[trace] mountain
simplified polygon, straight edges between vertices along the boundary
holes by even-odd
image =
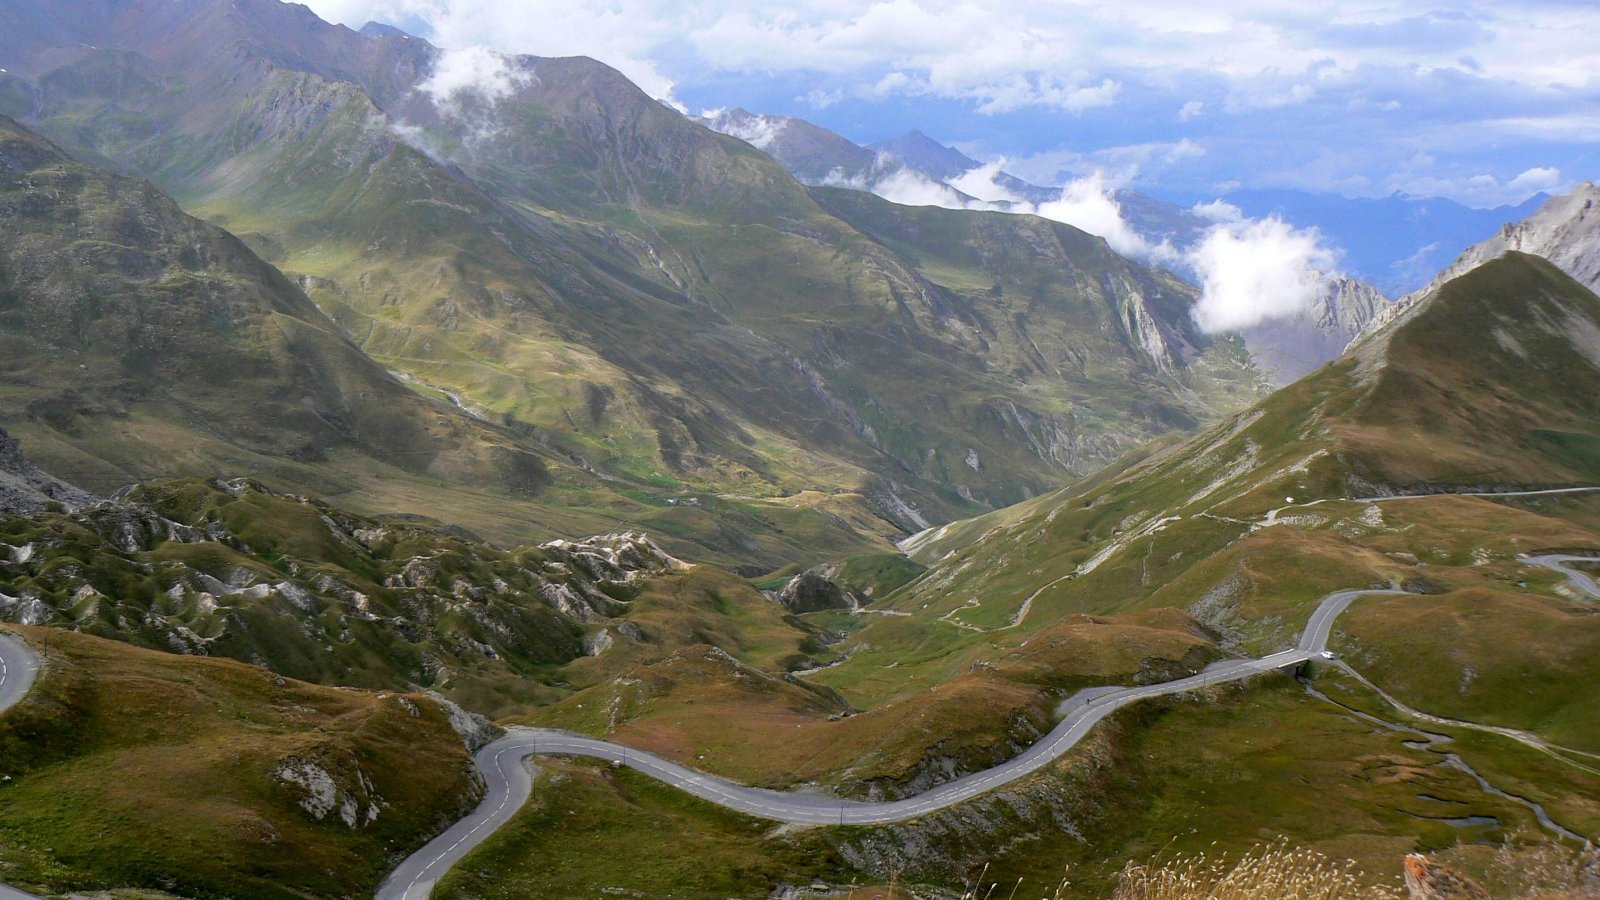
[[[1345,356],[1193,438],[1159,440],[1078,484],[1000,511],[930,530],[902,545],[928,571],[856,608],[826,608],[796,617],[829,632],[794,677],[846,705],[827,706],[770,673],[693,655],[640,667],[541,710],[533,720],[615,738],[754,785],[833,789],[851,797],[903,797],[1023,753],[1084,687],[1169,680],[1230,657],[1266,655],[1296,644],[1312,610],[1335,590],[1395,589],[1358,599],[1336,619],[1332,646],[1350,670],[1328,662],[1127,710],[1102,722],[1078,750],[1022,783],[905,824],[831,836],[827,844],[855,865],[929,886],[956,883],[988,861],[999,883],[1049,884],[1070,863],[1075,886],[1103,884],[1126,857],[1173,843],[1180,853],[1251,847],[1264,832],[1341,849],[1372,871],[1393,864],[1393,848],[1456,842],[1428,813],[1445,808],[1495,817],[1485,839],[1502,840],[1536,820],[1526,807],[1500,805],[1512,783],[1558,806],[1554,821],[1600,827],[1580,798],[1600,785],[1591,772],[1561,764],[1554,770],[1478,728],[1518,729],[1577,755],[1599,752],[1600,714],[1574,686],[1596,677],[1600,629],[1591,602],[1524,555],[1554,548],[1600,556],[1600,519],[1592,494],[1493,498],[1450,494],[1384,502],[1350,499],[1411,491],[1557,487],[1600,480],[1600,407],[1588,385],[1600,371],[1589,329],[1600,326],[1600,298],[1537,257],[1512,253],[1443,286],[1419,310]],[[857,191],[818,192],[889,244],[922,236],[930,247],[969,247],[943,230],[972,219],[937,210],[904,211]],[[515,871],[539,838],[525,832],[497,850],[498,872]],[[593,814],[623,822],[639,808],[620,801]],[[1452,738],[1436,746],[1417,739],[1416,727]],[[1385,697],[1434,718],[1414,719]],[[1385,849],[1348,849],[1354,837]],[[809,572],[812,597],[827,591]]]
[[[1065,318],[1083,296],[1133,308],[1136,278],[1098,279],[1103,265],[1131,272],[1082,240],[1072,303],[1014,286],[999,299],[989,272],[925,269],[845,223],[766,155],[709,131],[649,98],[615,71],[587,59],[503,59],[490,92],[428,93],[445,52],[389,31],[350,32],[270,0],[139,0],[114,16],[13,0],[33,25],[13,34],[0,99],[74,152],[153,179],[191,211],[235,233],[293,278],[364,354],[543,462],[550,478],[542,493],[499,503],[453,473],[382,490],[386,501],[511,539],[519,529],[583,535],[621,520],[662,533],[674,553],[761,569],[887,548],[884,537],[1042,492],[1177,424],[1212,420],[1240,372],[1225,367],[1165,370],[1147,353],[1136,321],[1126,321],[1102,358],[1020,366],[1014,302],[1032,306],[1028,320],[1049,331],[1100,326]],[[1097,427],[1088,453],[1069,466],[1039,433],[1075,433],[1086,420]],[[82,439],[39,433],[25,435],[42,453]],[[1122,399],[1135,376],[1150,403],[1126,413]],[[1185,318],[1187,301],[1174,294],[1159,316]],[[369,505],[361,491],[329,490]],[[975,450],[991,461],[966,464]]]
[[[0,852],[6,883],[43,894],[82,892],[152,896],[333,897],[372,892],[388,872],[391,855],[411,852],[478,802],[484,790],[469,762],[483,722],[428,694],[357,691],[298,682],[238,661],[179,656],[56,628],[12,628],[45,662],[26,700],[0,718],[0,763],[7,813],[0,825]],[[84,806],[95,808],[95,827],[84,828]]]
[[[1586,182],[1569,194],[1548,199],[1524,220],[1505,224],[1496,235],[1469,248],[1436,276],[1428,286],[1403,297],[1391,308],[1373,320],[1364,331],[1375,331],[1414,309],[1447,282],[1508,252],[1522,252],[1544,257],[1589,289],[1600,289],[1600,220],[1592,210],[1600,192],[1593,183]]]
[[[1577,281],[1593,290],[1600,290],[1600,212],[1595,211],[1600,199],[1600,188],[1592,182],[1584,182],[1568,194],[1547,199],[1534,211],[1522,219],[1505,224],[1494,236],[1467,249],[1435,278],[1433,287],[1443,283],[1504,254],[1513,251],[1537,255],[1549,260]]]
[[[0,516],[22,515],[36,512],[53,504],[67,509],[81,507],[93,499],[88,493],[49,475],[25,458],[18,441],[0,428]]]
[[[1030,205],[1061,200],[1062,189],[1032,185],[1002,171],[994,174],[989,185],[980,188],[961,182],[961,177],[980,169],[982,164],[918,131],[863,148],[828,130],[794,117],[757,115],[739,109],[701,120],[709,127],[745,141],[770,155],[804,183],[856,189],[911,204],[1022,212]],[[1272,385],[1287,384],[1337,356],[1390,302],[1377,288],[1344,276],[1331,278],[1312,307],[1293,317],[1268,321],[1239,335]],[[1194,212],[1125,187],[1110,194],[1130,228],[1152,246],[1168,245],[1181,251],[1195,246],[1217,223]],[[1196,274],[1180,263],[1166,263],[1191,279]],[[977,198],[959,190],[957,184],[985,195]]]
[[[899,137],[869,145],[870,149],[941,181],[951,181],[984,165],[951,147],[941,144],[916,129]],[[1059,199],[1061,192],[1059,188],[1034,185],[1004,171],[998,171],[994,177],[994,184],[1011,195],[1031,203],[1041,203]]]
[[[301,290],[232,235],[186,215],[151,183],[87,168],[13,120],[0,117],[0,366],[0,416],[34,435],[36,455],[69,480],[107,491],[131,479],[183,441],[193,449],[220,443],[223,453],[315,461],[350,448],[403,470],[438,473],[456,469],[516,492],[536,492],[546,479],[540,459],[419,397],[349,342]]]
[[[989,807],[899,830],[884,866],[936,879],[952,865],[990,863],[1000,882],[1094,861],[1078,849],[1092,832],[1114,842],[1198,829],[1177,848],[1247,844],[1264,832],[1334,841],[1377,832],[1413,842],[1417,820],[1380,813],[1444,788],[1470,806],[1485,796],[1473,781],[1410,788],[1388,801],[1366,778],[1350,793],[1336,786],[1372,759],[1358,734],[1375,734],[1367,724],[1334,739],[1351,707],[1412,729],[1418,724],[1366,685],[1431,716],[1524,730],[1554,744],[1596,753],[1597,715],[1574,685],[1593,677],[1600,630],[1591,601],[1524,557],[1554,549],[1600,556],[1600,522],[1592,494],[1502,499],[1447,494],[1385,503],[1349,499],[1405,492],[1548,488],[1600,482],[1600,403],[1590,385],[1600,373],[1600,298],[1543,259],[1511,252],[1443,285],[1405,317],[1357,345],[1351,353],[1189,440],[1157,442],[1078,485],[973,520],[933,529],[902,546],[929,571],[856,615],[862,622],[810,678],[863,706],[863,694],[886,706],[949,689],[957,672],[1004,673],[1047,652],[1067,624],[1142,618],[1174,627],[1186,618],[1223,652],[1261,655],[1294,645],[1312,608],[1333,590],[1395,587],[1400,596],[1364,596],[1338,618],[1333,648],[1366,682],[1317,666],[1303,673],[1317,693],[1262,682],[1231,702],[1217,695],[1124,719],[1061,771]],[[1492,747],[1451,745],[1490,784],[1512,780],[1558,795],[1566,773],[1536,775],[1496,760]],[[1279,807],[1302,790],[1340,792],[1335,823]],[[1024,851],[976,850],[1033,835],[1061,816],[1070,817],[1072,838],[1028,840]],[[1217,809],[1246,796],[1251,807],[1238,831],[1218,824]],[[952,697],[929,721],[960,721],[980,708]],[[1336,778],[1279,768],[1304,753]],[[1014,823],[999,813],[1020,805],[1043,811]],[[1139,764],[1165,753],[1171,761],[1159,774]],[[1405,764],[1430,773],[1438,756]],[[1596,821],[1570,806],[1564,814],[1594,826]],[[1231,788],[1217,789],[1217,772],[1226,770]],[[1356,854],[1369,869],[1383,860]]]
[[[1288,318],[1267,320],[1243,331],[1241,335],[1257,363],[1273,384],[1281,386],[1293,382],[1339,356],[1350,343],[1388,310],[1393,302],[1371,285],[1345,277],[1331,280],[1309,309]]]
[[[880,164],[879,154],[851,142],[836,133],[801,119],[783,116],[757,115],[741,109],[702,116],[701,121],[712,130],[737,138],[768,154],[804,184],[822,184],[831,181],[847,182],[854,179],[863,179],[877,170]]]
[[[1031,610],[1047,622],[1052,616],[1177,605],[1251,646],[1270,650],[1295,632],[1303,601],[1343,585],[1457,579],[1466,585],[1488,575],[1468,571],[1475,557],[1514,566],[1517,552],[1584,541],[1567,525],[1488,500],[1442,497],[1378,506],[1345,499],[1410,493],[1555,487],[1600,482],[1600,403],[1587,388],[1589,373],[1600,371],[1590,323],[1600,323],[1600,299],[1541,258],[1512,252],[1449,282],[1341,358],[1225,423],[1187,441],[1154,446],[1079,486],[968,522],[932,530],[905,545],[914,558],[934,568],[890,599],[889,607],[938,618],[975,596],[986,597],[991,620],[1040,590]],[[1442,517],[1400,541],[1393,520],[1422,521],[1429,515]],[[1431,542],[1450,551],[1418,551]]]

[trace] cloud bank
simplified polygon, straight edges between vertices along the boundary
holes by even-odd
[[[1194,310],[1195,322],[1207,333],[1239,331],[1272,319],[1289,318],[1306,311],[1328,289],[1328,279],[1338,263],[1334,254],[1322,245],[1317,229],[1300,230],[1275,217],[1262,220],[1240,220],[1215,224],[1185,256],[1201,282],[1201,297]]]
[[[1234,332],[1271,320],[1293,317],[1309,311],[1337,275],[1338,257],[1315,228],[1300,229],[1277,217],[1250,220],[1239,208],[1220,200],[1198,204],[1190,211],[1209,224],[1187,245],[1179,248],[1166,238],[1156,243],[1138,231],[1127,218],[1109,177],[1101,170],[1063,185],[1059,198],[1034,205],[1014,193],[999,180],[1006,161],[997,160],[968,171],[944,184],[908,168],[887,169],[880,159],[880,170],[867,177],[846,178],[837,172],[828,184],[870,191],[902,205],[1031,214],[1072,226],[1102,238],[1119,254],[1146,263],[1170,268],[1195,278],[1202,291],[1193,313],[1197,325],[1207,333]]]
[[[1419,0],[1372,0],[1357,6],[1332,0],[1229,0],[1200,6],[1180,0],[1115,5],[959,0],[623,0],[597,4],[551,0],[309,0],[316,12],[356,28],[371,19],[400,24],[443,46],[548,56],[589,55],[615,66],[652,96],[674,102],[679,93],[700,107],[730,104],[790,114],[825,113],[823,125],[883,121],[871,111],[914,106],[928,114],[918,125],[980,138],[988,152],[1018,158],[1073,146],[1088,155],[1109,147],[1190,142],[1208,153],[1180,160],[1160,185],[1194,197],[1237,179],[1252,188],[1292,188],[1375,198],[1397,190],[1491,207],[1572,184],[1523,175],[1550,169],[1590,178],[1600,138],[1600,57],[1592,46],[1600,27],[1600,5],[1572,0],[1528,0],[1513,7],[1487,0],[1462,0],[1444,6]]]

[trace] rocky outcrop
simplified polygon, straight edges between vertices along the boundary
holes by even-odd
[[[1411,900],[1488,900],[1489,895],[1484,888],[1472,880],[1443,866],[1433,863],[1423,854],[1411,854],[1404,859],[1404,881]]]
[[[688,568],[688,564],[670,555],[644,533],[628,531],[603,534],[578,541],[556,540],[540,545],[540,549],[593,580],[626,583],[641,577]]]
[[[23,456],[19,442],[0,428],[0,515],[27,515],[55,505],[65,510],[74,510],[94,501],[92,495],[45,473]]]
[[[1543,257],[1592,290],[1600,292],[1600,186],[1586,181],[1569,194],[1552,198],[1526,219],[1506,225],[1494,236],[1468,249],[1418,294],[1424,294],[1482,264],[1511,251],[1523,252]]]
[[[835,609],[853,609],[859,605],[855,598],[836,583],[822,569],[812,569],[795,576],[775,595],[775,600],[793,613],[800,614]]]
[[[645,632],[625,619],[644,579],[688,567],[641,532],[620,532],[506,551],[449,530],[356,516],[309,498],[280,493],[248,480],[148,482],[61,516],[10,518],[0,546],[0,621],[83,629],[169,652],[232,657],[301,679],[327,678],[330,670],[357,684],[415,685],[448,691],[485,671],[518,673],[600,652],[613,640],[645,641]],[[468,744],[486,739],[488,726],[456,710],[451,721]]]
[[[451,727],[461,738],[468,750],[474,752],[504,734],[504,730],[495,725],[482,715],[468,711],[436,692],[429,692],[428,696],[440,705],[446,713]]]
[[[1385,315],[1394,302],[1372,285],[1349,278],[1338,278],[1329,282],[1326,289],[1309,308],[1290,318],[1265,321],[1241,333],[1258,366],[1275,386],[1293,382],[1339,356],[1354,338],[1363,333],[1371,322]]]

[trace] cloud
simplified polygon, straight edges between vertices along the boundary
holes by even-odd
[[[827,111],[821,124],[861,129],[851,137],[875,140],[879,123],[895,118],[897,127],[938,127],[940,117],[1013,160],[1014,172],[1048,184],[1101,169],[1120,174],[1124,165],[1106,157],[1111,147],[1193,141],[1210,151],[1206,159],[1187,158],[1146,185],[1189,196],[1228,181],[1375,196],[1397,189],[1420,193],[1433,183],[1446,196],[1475,205],[1496,203],[1535,183],[1516,181],[1525,170],[1546,168],[1590,178],[1600,127],[1600,54],[1593,52],[1593,35],[1600,32],[1600,5],[1572,0],[1527,0],[1513,8],[1491,0],[1372,0],[1356,5],[1329,0],[1251,0],[1199,5],[1183,0],[1151,0],[1139,4],[1043,3],[1020,0],[614,0],[599,4],[553,0],[308,0],[315,11],[356,28],[370,19],[406,24],[441,46],[551,56],[590,55],[616,67],[653,97],[670,99],[682,92],[699,107],[736,103],[772,112]],[[1436,148],[1437,165],[1396,175],[1396,163],[1420,147]],[[1028,158],[1068,146],[1081,157],[1070,164],[1029,166]],[[1499,188],[1468,181],[1489,173]]]
[[[767,150],[783,133],[788,122],[780,117],[760,115],[733,116],[722,110],[707,110],[699,116],[711,129],[742,140],[763,151]]]
[[[998,181],[1007,162],[1001,158],[968,171],[948,181],[950,186],[965,194],[981,200],[993,203],[1024,203],[1026,200]]]
[[[518,68],[503,54],[482,46],[443,49],[435,60],[431,75],[417,86],[417,90],[429,96],[437,108],[444,112],[458,111],[465,95],[492,106],[532,80],[532,74]]]
[[[1247,220],[1214,224],[1186,257],[1201,282],[1202,295],[1193,312],[1197,324],[1208,333],[1238,331],[1270,319],[1291,317],[1309,308],[1326,289],[1328,277],[1338,263],[1333,253],[1323,247],[1317,229],[1297,229],[1277,217],[1260,220]]]
[[[1530,196],[1535,193],[1553,191],[1562,186],[1563,179],[1559,170],[1552,167],[1534,167],[1526,170],[1505,185],[1507,193],[1513,196],[1524,194]]]
[[[1195,204],[1191,209],[1194,214],[1204,219],[1218,223],[1235,223],[1243,221],[1245,217],[1241,209],[1220,199]]]
[[[1146,261],[1171,261],[1177,255],[1168,244],[1153,245],[1137,232],[1125,217],[1121,205],[1115,198],[1104,173],[1097,172],[1073,181],[1064,186],[1059,199],[1039,204],[1033,211],[1040,216],[1067,224],[1103,238],[1118,254]]]

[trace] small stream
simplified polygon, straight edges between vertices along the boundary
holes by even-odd
[[[1318,690],[1308,680],[1300,679],[1307,693],[1369,723],[1395,733],[1418,735],[1419,740],[1406,740],[1401,743],[1408,748],[1442,753],[1444,758],[1438,765],[1461,771],[1473,779],[1485,793],[1520,804],[1530,810],[1541,827],[1555,835],[1586,845],[1591,843],[1590,839],[1567,828],[1554,821],[1541,804],[1529,799],[1500,789],[1458,755],[1441,747],[1454,742],[1450,736],[1426,731],[1412,726],[1385,720],[1342,703]],[[1448,825],[1464,828],[1497,823],[1493,817],[1471,816],[1456,820],[1444,820]]]

